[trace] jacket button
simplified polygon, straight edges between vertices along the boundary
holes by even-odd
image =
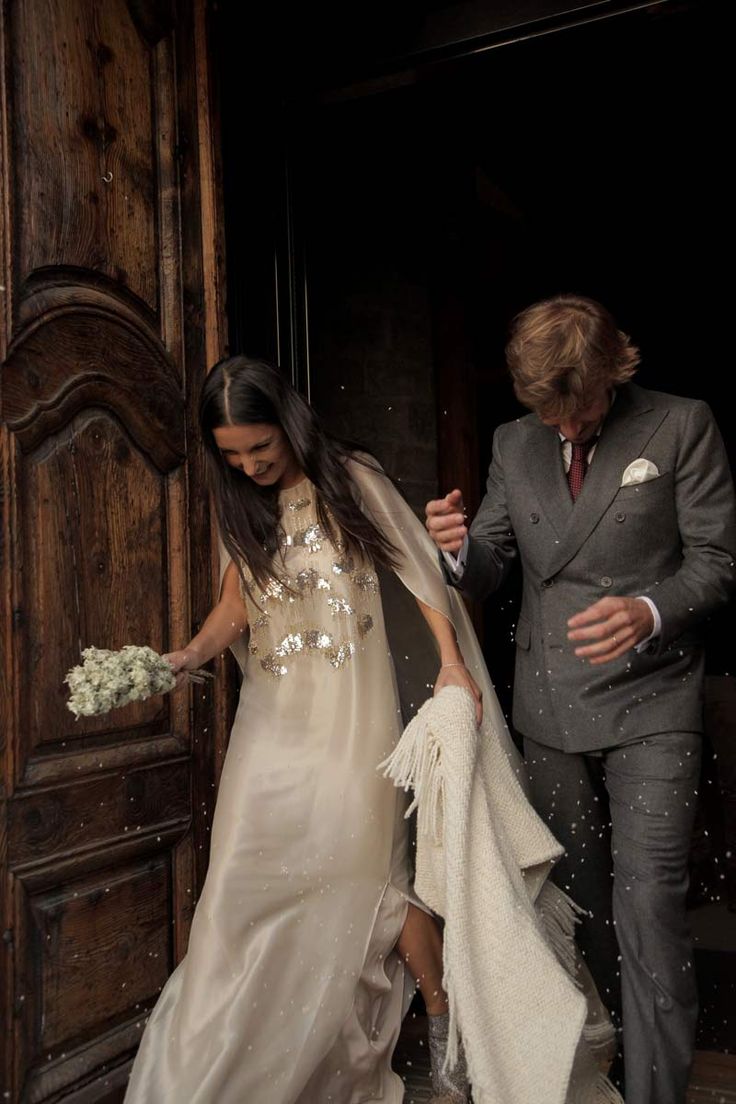
[[[626,518],[626,514],[622,512],[617,512],[615,515],[615,521],[619,523],[623,522]]]
[[[554,580],[551,578],[547,578],[542,581],[542,587],[546,589],[553,586]]]
[[[602,576],[599,581],[601,587],[609,588],[613,585],[613,581],[611,577],[607,576]]]
[[[530,520],[532,524],[536,524],[539,522],[540,518],[538,514],[536,513],[531,513],[530,516]]]

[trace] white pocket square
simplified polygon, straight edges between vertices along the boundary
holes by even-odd
[[[660,474],[656,465],[647,459],[642,458],[638,458],[628,465],[623,474],[621,482],[621,487],[642,483],[657,478]]]

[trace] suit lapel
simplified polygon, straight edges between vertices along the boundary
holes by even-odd
[[[556,429],[538,422],[531,422],[529,444],[525,453],[525,467],[528,480],[536,492],[541,507],[552,526],[560,537],[566,532],[574,507],[563,465],[560,437]]]
[[[567,523],[560,542],[551,553],[547,571],[548,577],[556,574],[573,558],[595,528],[620,488],[622,475],[627,465],[640,456],[650,438],[666,415],[666,411],[655,410],[642,391],[632,385],[624,385],[617,393],[616,401],[605,421],[593,459],[584,481],[582,491],[573,505],[568,492],[571,507],[567,514]]]

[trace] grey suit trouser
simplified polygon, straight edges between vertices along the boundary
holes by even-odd
[[[700,769],[701,739],[698,733],[678,732],[648,736],[638,742],[593,753],[568,753],[524,739],[534,806],[567,851],[555,870],[554,880],[593,916],[581,922],[578,941],[603,999],[616,1018],[622,1010],[626,1104],[684,1104],[693,1049],[698,1007],[692,948],[686,917],[688,861]]]

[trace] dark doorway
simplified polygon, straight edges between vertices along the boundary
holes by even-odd
[[[419,511],[426,498],[460,483],[473,510],[482,492],[495,426],[521,414],[505,375],[503,351],[507,324],[517,310],[540,297],[569,289],[604,301],[642,350],[641,385],[707,400],[714,409],[732,459],[736,462],[736,433],[728,416],[729,378],[723,367],[727,298],[722,257],[728,209],[726,47],[722,5],[706,1],[662,4],[580,25],[520,33],[517,41],[411,60],[400,75],[360,84],[371,64],[345,62],[332,84],[320,65],[328,58],[335,73],[339,40],[303,43],[314,65],[281,66],[259,132],[265,135],[267,191],[283,230],[268,229],[271,214],[230,212],[229,264],[251,289],[260,285],[246,245],[268,239],[268,261],[290,265],[289,346],[293,372],[332,427],[373,447]],[[736,1023],[727,1014],[736,986],[736,926],[724,912],[727,816],[717,792],[727,786],[711,753],[703,780],[708,802],[700,830],[699,883],[702,897],[718,914],[697,922],[702,1008],[699,1046],[721,1050],[736,1047]],[[518,584],[516,580],[482,612],[487,660],[505,709],[510,704]],[[710,675],[730,678],[736,670],[730,611],[710,627]],[[230,194],[243,197],[248,175],[236,120],[240,110],[230,102],[230,141],[240,149],[225,165]],[[243,298],[234,298],[230,313],[237,345],[246,349],[249,333],[268,346]],[[283,279],[266,311],[284,316]]]
[[[419,460],[435,446],[422,413],[428,394],[464,392],[466,408],[457,415],[477,440],[477,470],[462,472],[472,506],[489,461],[494,427],[520,413],[506,378],[502,351],[508,322],[518,309],[545,295],[571,289],[605,301],[643,351],[639,380],[644,386],[704,398],[714,407],[733,456],[736,440],[724,407],[728,384],[721,369],[728,293],[717,275],[727,207],[724,134],[727,122],[725,76],[712,21],[703,7],[682,6],[632,21],[624,17],[525,41],[483,54],[440,76],[380,95],[324,107],[303,121],[298,195],[306,244],[312,396],[341,425],[385,445],[387,464],[410,484],[418,482]],[[509,663],[498,653],[514,615],[507,596],[486,608],[489,657],[503,693]],[[440,475],[462,442],[441,406],[436,413]],[[725,633],[712,652],[720,673],[734,669],[733,646]],[[447,355],[445,326],[464,355]],[[412,393],[413,362],[421,361]],[[406,410],[393,401],[405,392]]]

